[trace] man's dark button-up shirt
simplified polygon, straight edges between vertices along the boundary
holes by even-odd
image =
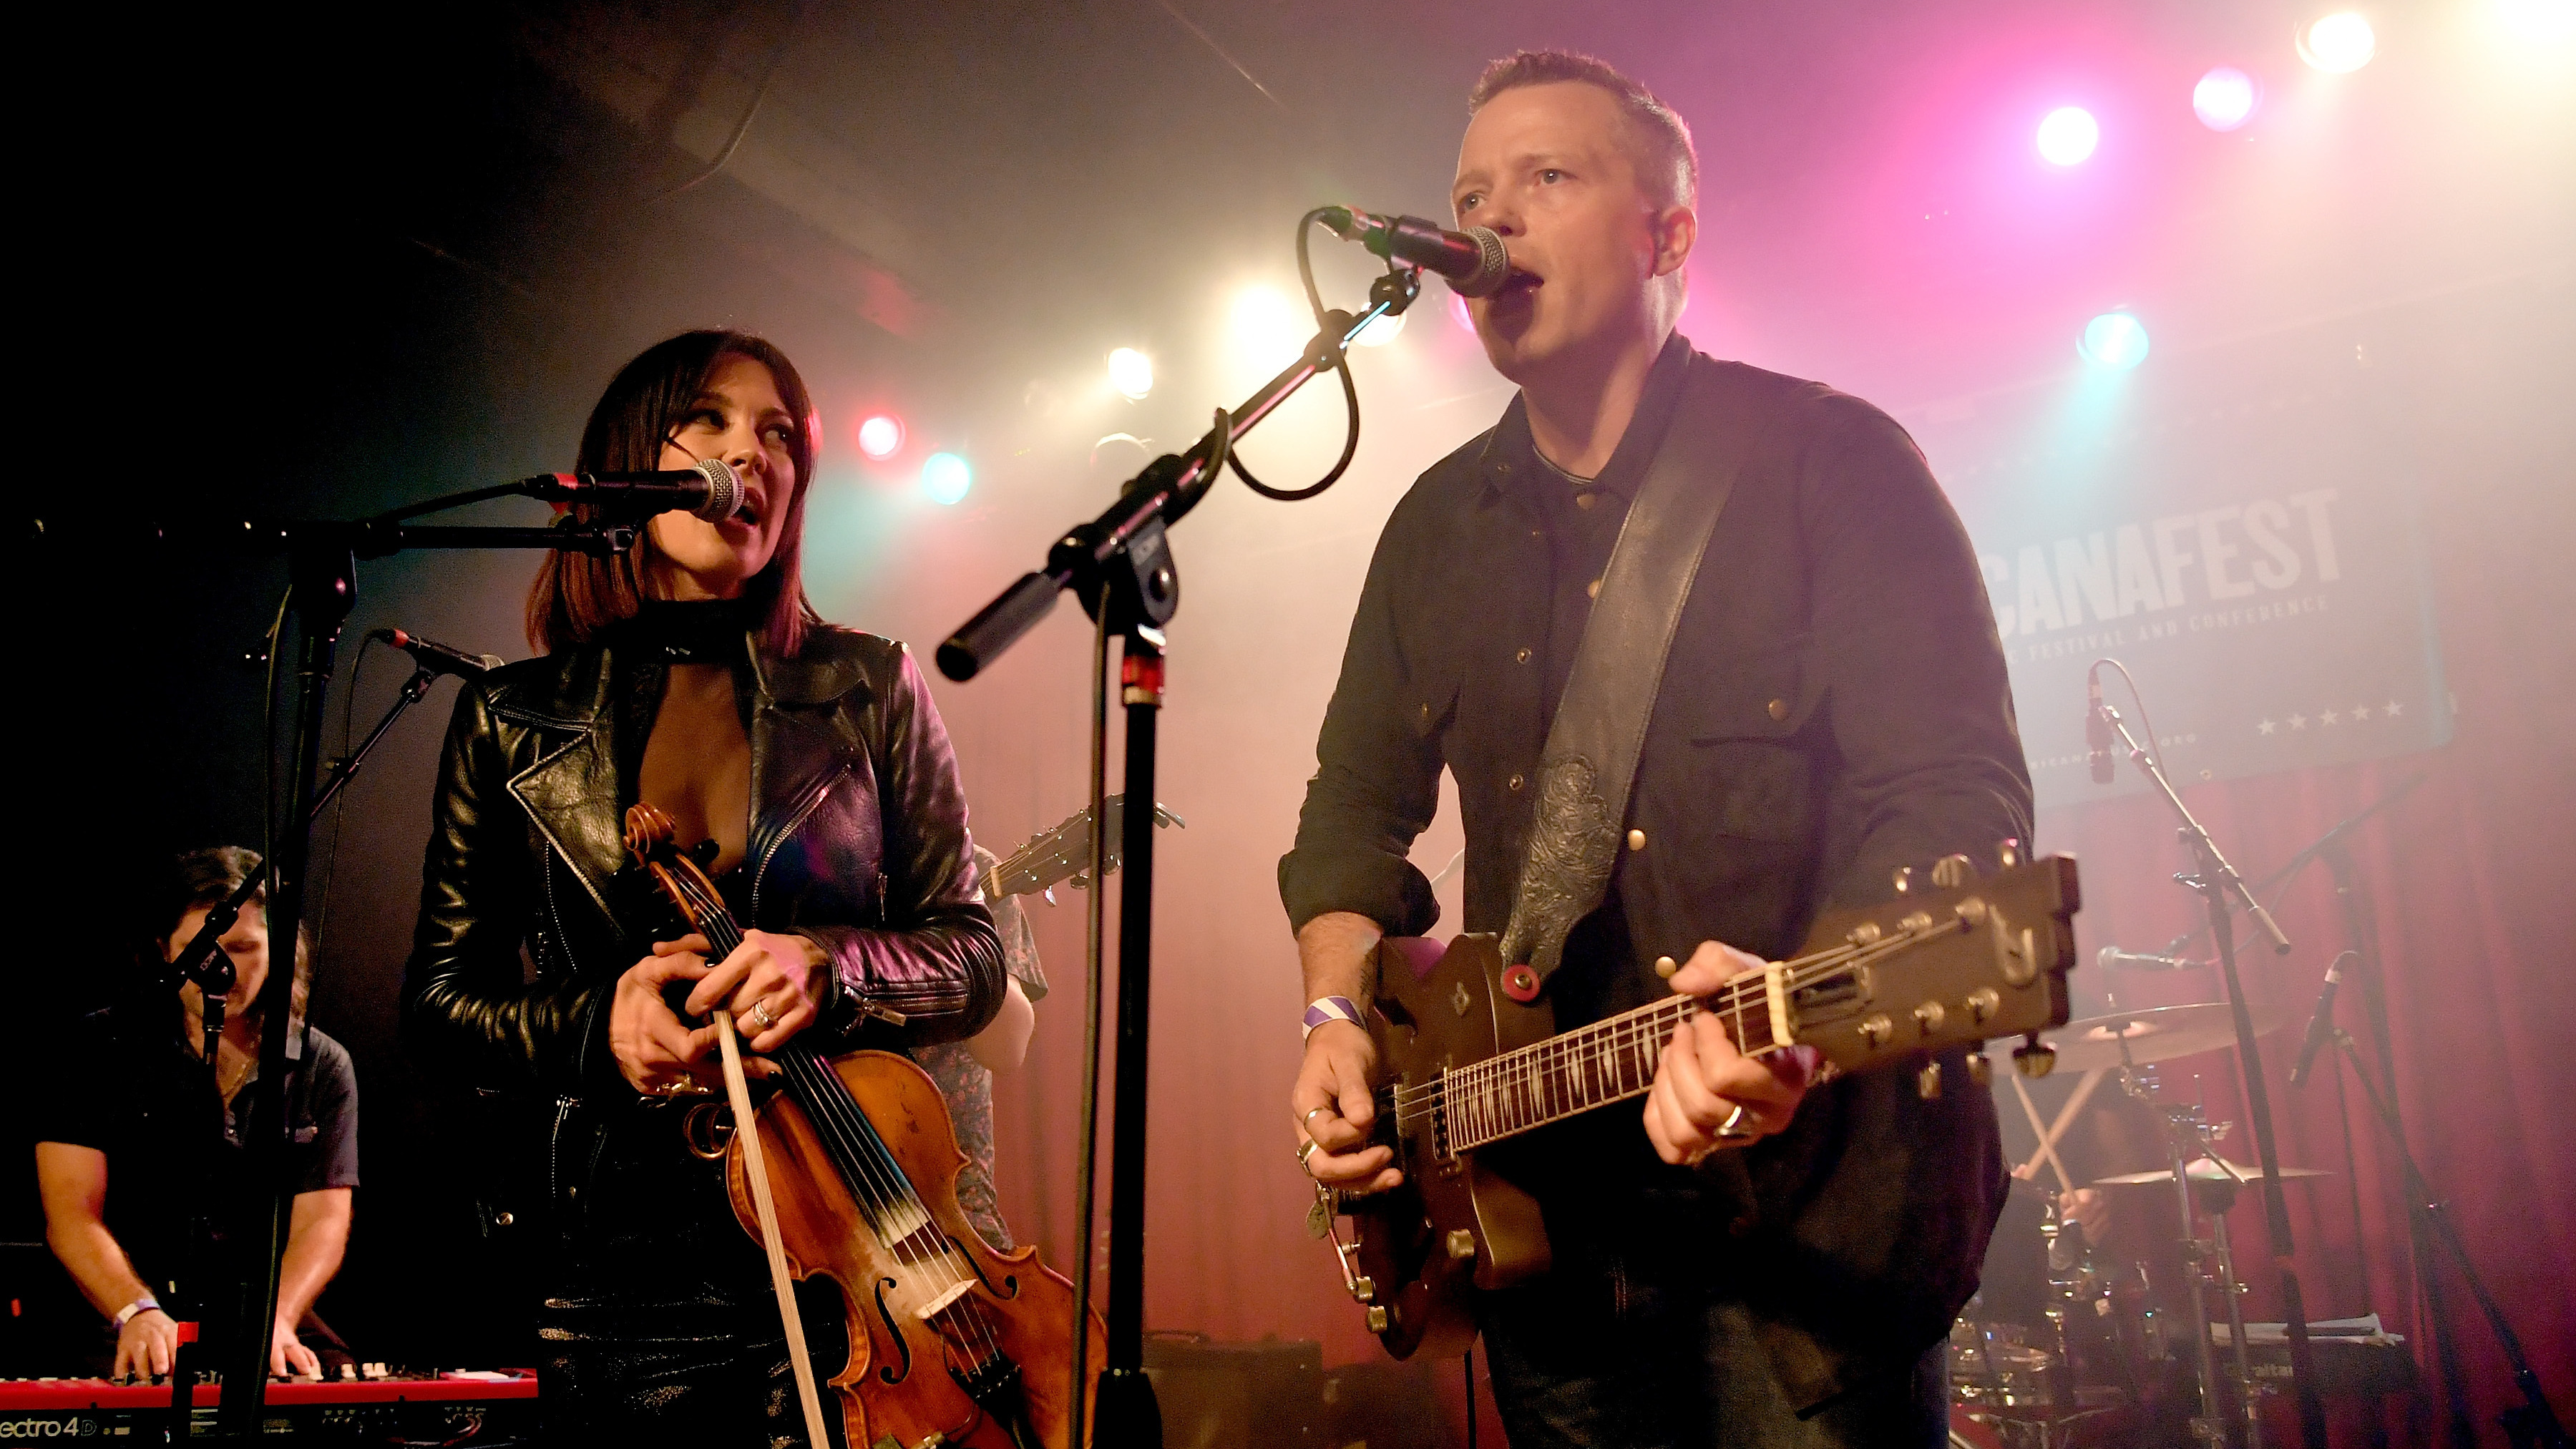
[[[1408,852],[1435,809],[1442,769],[1455,776],[1467,843],[1464,928],[1499,932],[1509,914],[1544,741],[1620,517],[1679,407],[1713,405],[1758,419],[1677,626],[1642,752],[1608,900],[1578,927],[1546,989],[1560,1029],[1666,995],[1651,963],[1718,939],[1773,960],[1793,955],[1822,908],[1886,900],[1893,871],[1957,852],[1987,862],[2005,838],[2029,839],[2030,794],[1999,643],[1971,544],[1910,438],[1878,409],[1824,387],[1698,356],[1675,337],[1655,362],[1637,413],[1599,481],[1583,490],[1537,457],[1518,398],[1495,428],[1425,472],[1389,518],[1362,593],[1281,890],[1293,928],[1326,911],[1358,912],[1398,935],[1426,934],[1438,911]],[[1968,1294],[2002,1188],[1991,1099],[1972,1087],[1923,1103],[1907,1080],[1874,1073],[1812,1091],[1788,1132],[1679,1177],[1699,1184],[1718,1228],[1748,1212],[1757,1226],[1725,1260],[1794,1396],[1812,1403],[1872,1367],[1905,1361],[1937,1338]],[[1640,1137],[1633,1113],[1604,1114],[1604,1131]]]

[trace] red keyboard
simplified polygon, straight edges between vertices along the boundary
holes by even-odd
[[[306,1381],[273,1379],[265,1386],[264,1403],[275,1406],[338,1405],[397,1403],[446,1403],[537,1398],[537,1379],[533,1373],[515,1372],[498,1379],[452,1372],[430,1376],[398,1375],[372,1379]],[[96,1409],[132,1410],[170,1407],[172,1393],[167,1384],[124,1383],[94,1378],[0,1380],[0,1412]],[[219,1405],[219,1387],[201,1382],[193,1387],[192,1403],[210,1409]]]

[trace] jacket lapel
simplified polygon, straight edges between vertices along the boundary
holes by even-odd
[[[513,696],[495,703],[495,714],[529,730],[536,741],[535,760],[509,778],[508,788],[601,913],[622,936],[625,929],[610,901],[608,886],[624,862],[611,712],[605,698],[611,671],[604,658],[566,669],[562,681],[589,680],[587,697],[572,697],[569,688],[559,688],[551,698]]]
[[[863,746],[848,726],[842,700],[866,686],[857,661],[813,651],[796,661],[763,657],[755,641],[751,652],[755,687],[752,717],[752,798],[756,806],[745,850],[756,902],[767,865],[828,794]]]

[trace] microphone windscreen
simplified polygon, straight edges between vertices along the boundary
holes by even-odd
[[[720,521],[732,516],[742,504],[743,490],[738,474],[721,458],[708,458],[700,461],[697,468],[708,480],[710,487],[708,498],[692,511],[699,518],[710,521]]]
[[[1476,272],[1470,278],[1450,280],[1450,289],[1461,297],[1478,298],[1490,295],[1501,288],[1511,272],[1507,247],[1498,233],[1486,227],[1470,227],[1463,234],[1478,244],[1479,262]]]

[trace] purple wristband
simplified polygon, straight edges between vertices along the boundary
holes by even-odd
[[[1333,1021],[1345,1021],[1364,1026],[1357,1006],[1347,998],[1340,996],[1327,996],[1310,1003],[1305,1010],[1303,1017],[1303,1037],[1310,1037],[1314,1030]]]

